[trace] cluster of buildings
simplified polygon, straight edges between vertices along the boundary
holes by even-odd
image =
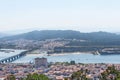
[[[20,49],[29,49],[27,50],[37,48],[41,46],[44,42],[44,41],[28,40],[24,39],[19,39],[17,40],[8,40],[0,41],[0,45],[2,45],[2,48],[7,48]]]
[[[42,48],[48,50],[52,50],[56,47],[60,47],[65,45],[65,42],[53,41],[49,41],[51,42],[45,42],[47,43],[43,44]]]
[[[54,49],[54,47],[64,46],[67,42],[68,44],[68,41],[65,41],[61,39],[47,39],[42,41],[36,40],[29,40],[23,39],[20,39],[16,40],[5,40],[7,41],[3,40],[5,41],[0,41],[0,45],[2,45],[2,48],[9,48],[22,49],[27,49],[27,50],[31,49],[40,48],[42,50],[50,50]]]
[[[112,66],[112,64],[76,64],[70,65],[72,64],[58,63],[54,63],[48,64],[47,59],[45,58],[35,58],[34,64],[18,64],[12,63],[14,64],[10,63],[12,64],[0,64],[0,80],[4,80],[7,76],[11,74],[15,75],[18,80],[20,79],[18,78],[25,77],[30,73],[32,74],[34,73],[43,74],[49,77],[50,79],[55,80],[64,80],[66,78],[69,80],[70,80],[71,76],[74,72],[76,72],[80,70],[87,70],[87,78],[90,78],[92,80],[99,80],[99,78],[100,74],[106,70],[109,66]],[[120,71],[120,64],[114,64],[114,65],[118,71],[119,69]]]

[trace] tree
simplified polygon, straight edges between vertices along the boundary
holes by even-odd
[[[33,74],[28,74],[26,78],[21,78],[18,80],[50,80],[48,77],[42,74],[39,74],[35,73]],[[5,80],[16,80],[15,76],[14,75],[10,75],[6,77],[8,78]]]
[[[82,70],[81,68],[81,70],[73,73],[71,77],[72,80],[88,80],[87,76],[86,78],[87,73],[86,75],[87,70]]]
[[[29,74],[28,73],[27,78],[23,79],[26,80],[48,80],[50,79],[46,76],[42,74],[39,74],[35,73],[33,74]]]
[[[100,80],[120,80],[120,71],[116,70],[114,65],[112,66],[107,68],[106,71],[105,71],[102,73],[101,74]]]
[[[8,75],[6,80],[16,80],[15,76],[13,75]]]

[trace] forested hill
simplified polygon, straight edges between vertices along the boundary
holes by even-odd
[[[80,39],[84,40],[97,41],[120,41],[120,35],[115,34],[111,33],[104,32],[100,32],[86,33],[82,33],[78,31],[66,30],[43,30],[41,31],[34,31],[30,32],[17,35],[8,37],[1,38],[1,40],[14,40],[21,39],[34,40],[38,40],[53,39],[57,38],[68,39]]]

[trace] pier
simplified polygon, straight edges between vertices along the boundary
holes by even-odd
[[[0,64],[13,62],[14,61],[20,58],[25,56],[27,52],[28,51],[23,51],[25,52],[22,52],[16,55],[3,59],[0,60]]]

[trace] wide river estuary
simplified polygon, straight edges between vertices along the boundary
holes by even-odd
[[[77,63],[107,63],[120,64],[120,55],[95,55],[88,53],[68,53],[60,54],[56,54],[49,56],[44,53],[39,53],[41,54],[32,54],[26,55],[26,56],[19,59],[13,62],[14,63],[25,63],[34,62],[34,58],[39,57],[43,57],[47,58],[48,62],[71,62],[69,61],[73,60]],[[0,60],[16,54],[23,52],[25,50],[16,50],[13,52],[8,53],[2,52],[0,52]]]

